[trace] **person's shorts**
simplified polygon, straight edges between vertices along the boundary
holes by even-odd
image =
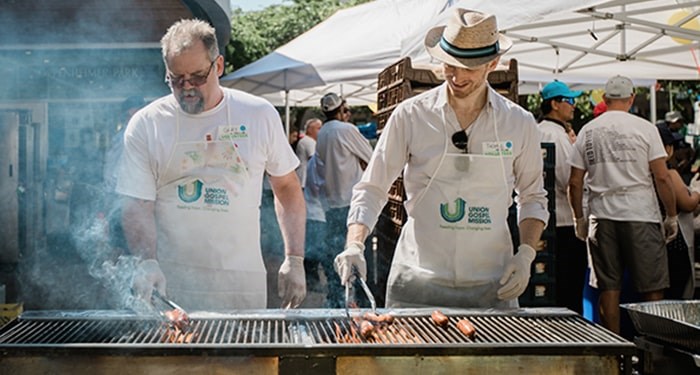
[[[637,222],[626,222],[603,219],[591,219],[589,235],[588,240],[593,270],[591,277],[591,285],[601,290],[621,290],[625,271],[627,271],[635,291],[641,293],[662,290],[669,286],[669,275],[665,242],[659,223]]]

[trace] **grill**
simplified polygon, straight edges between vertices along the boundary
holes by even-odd
[[[662,300],[662,301],[622,304],[621,307],[628,312],[636,330],[640,336],[635,337],[635,343],[642,351],[645,373],[652,373],[655,367],[665,367],[670,369],[668,373],[698,373],[700,369],[700,300],[689,301],[671,300]]]
[[[510,311],[442,309],[451,321],[446,329],[433,324],[429,309],[391,310],[395,321],[375,336],[352,343],[341,341],[341,336],[352,331],[355,323],[347,318],[342,310],[309,309],[288,311],[268,310],[222,313],[190,313],[192,340],[187,343],[167,342],[169,328],[162,321],[125,312],[105,311],[61,312],[27,312],[0,330],[0,367],[18,371],[71,371],[75,373],[124,373],[125,369],[137,367],[150,373],[178,371],[236,372],[252,371],[257,374],[328,373],[350,374],[359,373],[404,373],[408,371],[445,372],[470,370],[480,374],[483,370],[518,371],[530,367],[541,373],[559,374],[588,372],[615,373],[631,371],[631,357],[635,352],[635,345],[565,309],[523,309]],[[465,336],[454,325],[462,318],[469,319],[478,332],[473,339]]]

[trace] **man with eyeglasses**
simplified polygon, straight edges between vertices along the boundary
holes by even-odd
[[[328,93],[321,98],[321,109],[326,119],[317,136],[316,153],[318,157],[320,175],[324,181],[324,189],[327,205],[325,214],[326,218],[326,240],[328,264],[332,263],[335,249],[342,247],[345,239],[347,214],[350,207],[353,186],[359,181],[363,171],[363,165],[369,162],[372,152],[372,147],[356,126],[344,120],[350,111],[345,100],[334,93]],[[344,306],[344,297],[340,287],[340,280],[337,274],[327,275],[328,285],[328,292],[325,303],[326,307],[333,308]]]
[[[564,83],[556,80],[544,86],[541,92],[542,102],[540,107],[543,118],[539,124],[539,128],[543,135],[542,142],[554,143],[555,163],[555,207],[556,221],[554,254],[555,258],[555,273],[556,287],[555,298],[557,306],[566,307],[581,314],[583,313],[583,293],[587,263],[586,245],[577,239],[574,230],[574,222],[567,196],[569,178],[571,169],[567,161],[570,156],[574,151],[572,142],[568,132],[571,127],[570,123],[574,118],[576,100],[583,92],[573,91]]]
[[[442,63],[445,79],[442,85],[401,102],[392,113],[375,149],[370,163],[355,188],[348,218],[348,230],[345,250],[336,257],[335,266],[343,284],[353,281],[353,267],[365,278],[364,242],[387,200],[387,193],[393,181],[403,172],[408,217],[396,246],[388,280],[386,302],[389,307],[482,307],[505,308],[518,306],[517,298],[526,290],[537,245],[548,218],[546,194],[542,177],[541,135],[532,114],[502,96],[488,85],[487,75],[496,68],[500,58],[512,45],[511,40],[498,32],[495,16],[464,9],[455,9],[446,26],[438,26],[429,31],[425,39],[425,45],[430,55]],[[518,206],[520,245],[514,255],[507,219],[514,189]]]
[[[124,228],[130,251],[141,259],[135,272],[132,287],[137,296],[149,303],[154,289],[178,302],[184,309],[258,309],[267,307],[267,276],[260,247],[260,209],[263,173],[267,173],[274,192],[277,216],[283,235],[286,255],[278,274],[279,293],[284,307],[297,307],[306,294],[303,262],[305,209],[301,188],[295,170],[299,162],[288,144],[277,112],[267,101],[239,91],[220,87],[218,78],[224,70],[224,59],[219,52],[214,28],[201,20],[181,20],[171,26],[161,41],[166,77],[172,93],[153,102],[140,111],[130,120],[125,134],[124,155],[116,191],[126,197],[123,209]]]

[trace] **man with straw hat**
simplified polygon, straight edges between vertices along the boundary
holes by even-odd
[[[354,265],[365,278],[366,265],[363,255],[363,244],[386,201],[389,187],[402,171],[407,198],[405,202],[408,218],[397,244],[389,276],[386,301],[389,307],[443,306],[448,307],[516,307],[518,298],[528,286],[531,263],[535,257],[535,249],[548,218],[546,193],[543,187],[540,136],[535,120],[531,114],[500,95],[487,84],[487,75],[498,66],[499,58],[513,45],[509,39],[498,33],[495,16],[471,10],[455,9],[446,26],[434,27],[425,38],[425,46],[432,57],[443,63],[445,81],[442,85],[404,101],[393,111],[361,180],[355,187],[348,219],[348,231],[345,248],[336,258],[335,265],[343,283],[352,282]],[[517,193],[520,245],[514,254],[507,221],[513,190]]]

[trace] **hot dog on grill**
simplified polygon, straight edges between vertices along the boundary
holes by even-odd
[[[360,324],[360,335],[365,339],[369,339],[367,338],[371,337],[374,332],[375,327],[374,326],[371,322],[367,320],[363,320]]]
[[[374,323],[384,323],[389,324],[393,323],[394,319],[394,316],[390,314],[378,314],[371,312],[365,312],[367,313],[363,314],[363,319]]]
[[[458,321],[456,325],[459,330],[466,336],[470,338],[474,338],[476,331],[474,327],[470,321],[466,319],[462,319]]]
[[[432,312],[431,317],[435,324],[441,327],[446,327],[449,321],[449,318],[440,311],[436,310]]]

